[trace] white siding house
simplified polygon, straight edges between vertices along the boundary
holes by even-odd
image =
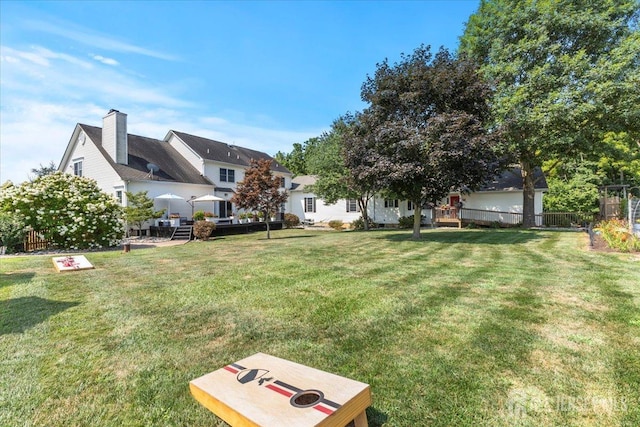
[[[523,195],[519,174],[517,168],[506,171],[490,183],[484,186],[482,190],[468,194],[453,192],[439,204],[453,207],[458,206],[461,201],[463,208],[495,212],[522,213]],[[361,213],[348,208],[355,206],[355,201],[341,200],[332,205],[327,205],[310,190],[309,186],[315,183],[316,177],[308,175],[294,177],[289,202],[289,211],[297,215],[302,221],[311,220],[315,223],[326,223],[332,220],[341,220],[347,224],[361,217]],[[373,222],[380,224],[398,224],[399,218],[413,215],[415,211],[410,201],[395,199],[385,199],[378,197],[373,197],[368,204],[368,215]],[[538,170],[539,179],[536,184],[534,206],[536,215],[542,213],[543,207],[542,201],[543,195],[546,190],[546,181]],[[422,209],[422,213],[425,217],[424,223],[432,223],[432,211],[428,209]]]
[[[173,130],[168,131],[163,141],[127,133],[127,115],[112,109],[103,119],[103,128],[82,124],[76,125],[58,168],[62,171],[95,179],[102,190],[113,196],[126,206],[125,192],[147,191],[149,197],[154,198],[156,210],[166,209],[165,217],[173,213],[190,220],[195,210],[212,211],[222,218],[229,218],[237,213],[230,201],[252,159],[273,159],[265,153]],[[273,160],[271,172],[282,180],[282,190],[290,190],[289,199],[281,208],[281,212],[292,212],[303,221],[322,223],[337,219],[349,224],[362,216],[355,200],[341,200],[329,206],[308,189],[316,181],[314,176],[299,176],[293,179],[290,171]],[[504,173],[478,191],[470,194],[451,193],[441,204],[453,207],[462,204],[465,208],[487,211],[522,213],[522,183],[517,169]],[[404,200],[384,199],[377,197],[369,201],[368,214],[373,221],[380,224],[397,224],[400,217],[413,215],[414,209],[411,202]],[[534,201],[536,215],[541,213],[543,193],[546,189],[546,182],[540,170]],[[200,203],[191,202],[196,198],[208,194],[219,196],[223,201]],[[157,197],[168,193],[180,197],[169,200]],[[432,210],[422,209],[428,223],[431,219]]]
[[[302,222],[325,223],[331,220],[341,220],[347,224],[359,218],[361,214],[355,200],[341,200],[337,203],[331,205],[325,204],[323,200],[316,197],[307,187],[315,182],[315,177],[306,175],[293,178],[288,203],[288,211],[298,216]]]
[[[244,179],[244,172],[249,166],[252,159],[273,159],[265,153],[171,130],[161,140],[129,134],[127,130],[127,115],[112,109],[103,119],[103,128],[77,123],[57,170],[95,179],[100,188],[120,201],[123,206],[127,205],[125,192],[147,191],[149,197],[154,199],[156,210],[166,209],[165,217],[172,213],[191,219],[194,210],[212,211],[222,217],[229,217],[236,212],[230,201],[240,180]],[[280,176],[283,181],[290,183],[291,173],[284,167],[274,162],[272,168],[274,175]],[[220,202],[196,203],[190,201],[206,194],[215,194],[225,200]],[[157,197],[168,193],[181,197],[169,200]]]

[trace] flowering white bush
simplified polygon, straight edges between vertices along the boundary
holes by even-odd
[[[57,172],[53,174],[40,177],[31,182],[26,182],[19,186],[4,188],[0,194],[0,205],[4,210],[8,210],[21,217],[26,225],[42,233],[44,237],[60,248],[72,249],[98,248],[118,245],[123,235],[122,208],[113,197],[101,191],[93,179]]]

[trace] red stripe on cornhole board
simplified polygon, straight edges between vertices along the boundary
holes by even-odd
[[[239,372],[239,371],[234,368],[230,366],[226,366],[222,369],[224,369],[235,374]]]
[[[294,394],[290,392],[274,385],[273,384],[269,384],[265,387],[279,393],[287,397],[290,397]]]
[[[318,405],[317,405],[313,407],[315,409],[326,414],[331,415],[334,411],[334,410]]]

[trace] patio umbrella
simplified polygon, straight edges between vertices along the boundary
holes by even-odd
[[[214,195],[209,195],[211,194],[207,195],[201,196],[192,200],[194,202],[221,201],[222,201],[226,200],[222,198]]]
[[[170,193],[166,193],[156,197],[154,198],[157,199],[168,200],[167,218],[169,214],[170,216],[170,201],[173,200],[184,200],[184,198],[174,194]]]
[[[209,194],[207,195],[201,196],[192,200],[194,202],[209,202],[224,201],[226,200],[222,198],[214,195]],[[214,212],[215,210],[215,203],[214,205]]]

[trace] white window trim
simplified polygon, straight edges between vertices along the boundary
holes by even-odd
[[[80,157],[82,158],[77,158],[72,160],[71,165],[71,167],[73,171],[73,175],[82,177],[84,168],[83,165],[84,157]],[[80,174],[77,173],[78,169],[80,172]],[[77,166],[75,165],[79,165],[79,169]]]

